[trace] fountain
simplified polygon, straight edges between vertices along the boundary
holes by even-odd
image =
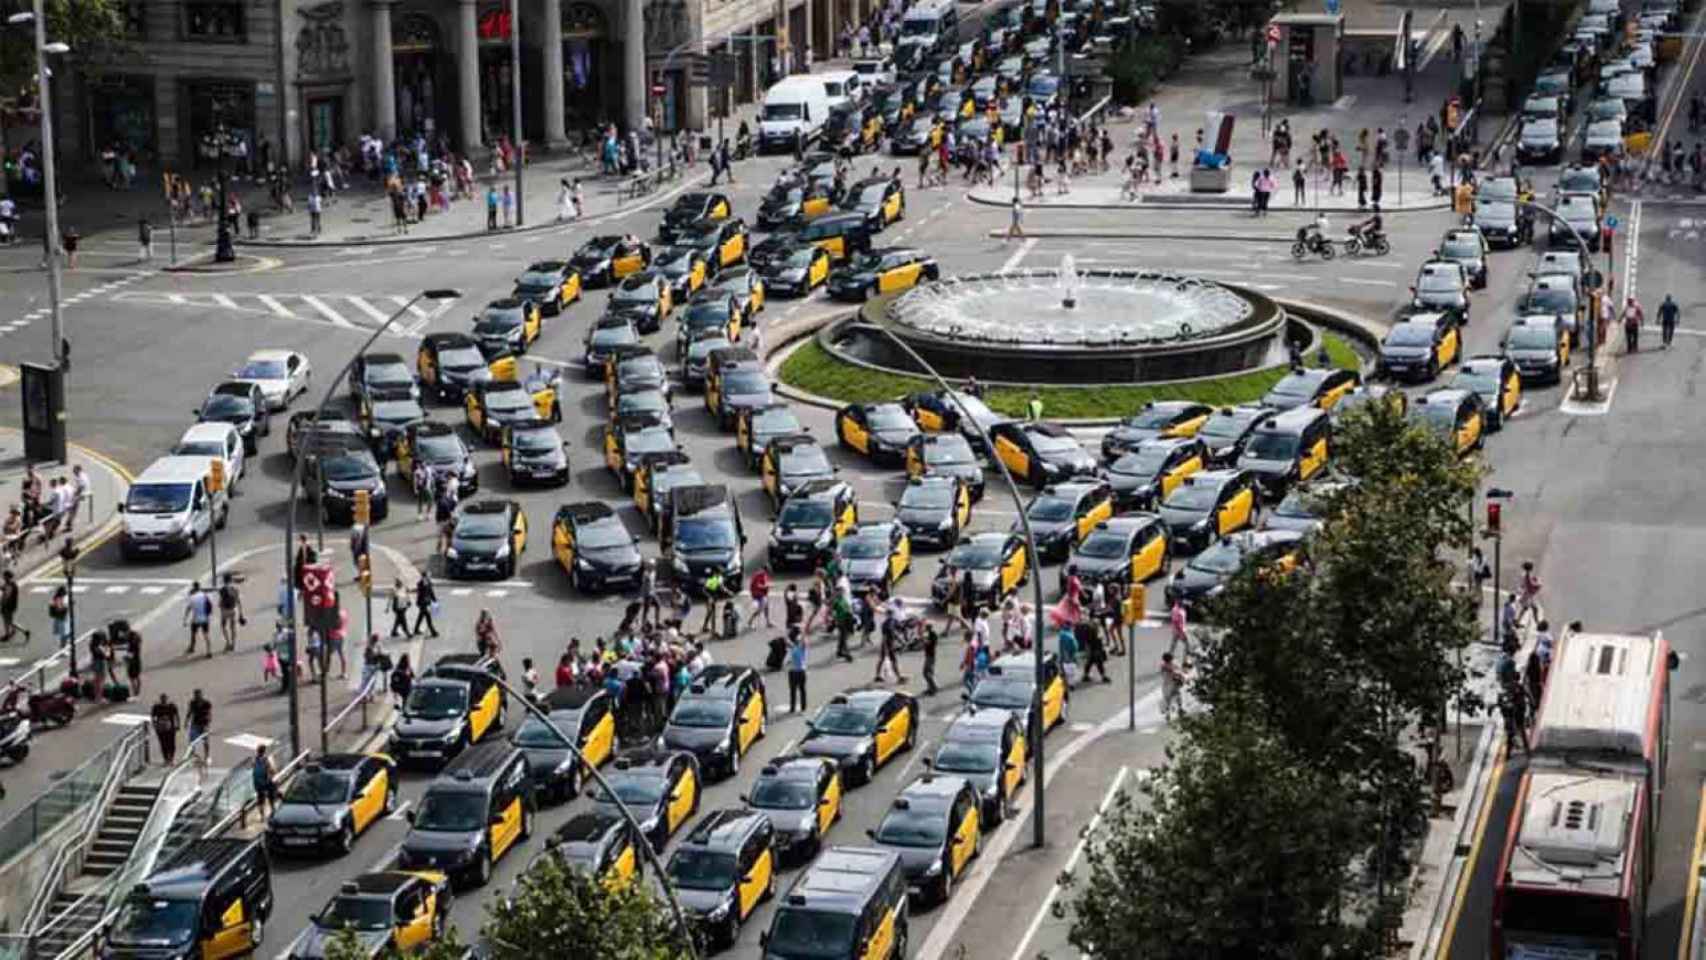
[[[1067,253],[1063,255],[1058,275],[1058,284],[1063,291],[1061,306],[1067,310],[1075,309],[1077,304],[1077,295],[1078,277],[1075,267],[1075,261],[1071,254]]]

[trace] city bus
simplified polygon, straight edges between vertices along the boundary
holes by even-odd
[[[1490,957],[1554,957],[1563,960],[1637,960],[1641,955],[1648,886],[1652,876],[1668,749],[1670,723],[1669,674],[1677,663],[1661,632],[1648,636],[1577,633],[1561,640],[1554,654],[1531,737],[1532,752],[1521,780],[1498,871],[1492,918]]]

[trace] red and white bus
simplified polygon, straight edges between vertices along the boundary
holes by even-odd
[[[1662,635],[1637,636],[1583,633],[1563,638],[1555,651],[1531,738],[1532,753],[1521,779],[1499,867],[1492,916],[1490,957],[1500,960],[1634,960],[1641,957],[1646,905],[1664,784],[1670,722],[1669,675],[1675,661]]]

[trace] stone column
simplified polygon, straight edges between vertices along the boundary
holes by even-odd
[[[623,42],[625,119],[630,130],[644,129],[649,93],[645,44],[644,0],[627,0],[623,5],[624,38]]]
[[[392,48],[392,0],[370,0],[373,70],[373,118],[377,136],[383,141],[390,142],[397,135],[396,102]]]
[[[543,46],[542,69],[544,124],[543,128],[547,146],[553,150],[567,144],[564,114],[564,71],[561,14],[561,0],[542,0],[542,28],[540,32]]]
[[[798,63],[803,70],[805,63],[805,51],[811,50],[813,62],[821,58],[818,54],[815,43],[815,12],[816,0],[804,0],[804,43],[802,48],[798,53]]]
[[[462,151],[478,171],[479,162],[473,155],[482,145],[481,106],[479,79],[479,45],[476,0],[460,0],[458,14],[457,46],[459,107]]]

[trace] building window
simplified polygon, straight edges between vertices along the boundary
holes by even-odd
[[[213,41],[246,42],[246,28],[243,4],[239,2],[222,2],[218,0],[194,0],[184,4],[185,18],[185,31],[188,38]]]
[[[146,0],[126,0],[123,11],[126,37],[133,39],[146,39],[147,33],[147,15]]]

